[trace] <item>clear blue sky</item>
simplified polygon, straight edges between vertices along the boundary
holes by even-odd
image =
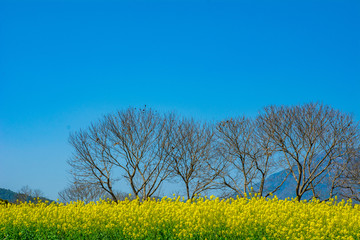
[[[181,114],[212,120],[243,114],[253,116],[264,106],[272,104],[297,104],[312,101],[319,101],[352,114],[360,121],[360,1],[333,0],[285,1],[189,1],[164,0],[160,1],[93,1],[57,0],[35,1],[0,0],[0,187],[18,190],[25,185],[42,190],[48,198],[57,199],[57,193],[66,186],[68,177],[66,160],[70,157],[72,149],[67,140],[70,132],[85,127],[105,114],[123,108],[146,105],[161,111],[175,110]]]

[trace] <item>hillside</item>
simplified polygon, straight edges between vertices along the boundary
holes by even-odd
[[[275,195],[280,199],[284,199],[289,197],[294,199],[296,196],[295,192],[296,186],[296,182],[293,176],[290,174],[281,187],[276,191],[274,195]],[[266,180],[264,188],[265,192],[273,191],[283,180],[289,172],[289,170],[283,170],[273,174],[269,176]],[[324,200],[329,198],[329,192],[331,188],[331,184],[330,181],[326,181],[327,177],[322,181],[315,187],[317,193],[320,200]],[[311,191],[309,191],[304,194],[302,198],[303,200],[308,199],[312,199],[313,195]],[[340,195],[338,191],[334,191],[335,195]],[[343,199],[339,196],[338,196],[338,200]],[[253,187],[256,189],[258,186]]]
[[[16,202],[17,197],[17,193],[13,191],[8,189],[0,188],[0,199],[9,201],[10,202]],[[41,197],[39,198],[43,201],[47,201],[52,202],[53,200],[48,199],[44,197]],[[34,198],[31,196],[27,198],[27,201],[30,201]]]
[[[0,188],[0,199],[5,200],[12,202],[16,201],[16,192],[14,192],[8,189]]]

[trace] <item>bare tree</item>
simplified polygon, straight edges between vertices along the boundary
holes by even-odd
[[[280,162],[278,161],[279,155],[279,151],[277,147],[271,140],[268,134],[260,127],[260,123],[257,118],[254,123],[255,127],[253,144],[253,154],[249,154],[255,163],[257,174],[257,179],[258,183],[257,189],[258,189],[257,193],[261,196],[267,197],[274,193],[281,188],[287,179],[290,174],[290,171],[285,175],[281,182],[279,182],[270,188],[265,187],[266,180],[269,175],[282,168]]]
[[[337,160],[347,155],[350,149],[354,149],[354,143],[357,133],[357,125],[351,116],[324,105],[315,103],[302,105],[289,107],[283,106],[278,107],[276,106],[265,107],[263,112],[259,115],[258,120],[261,128],[269,137],[272,143],[281,151],[282,159],[296,182],[296,186],[295,193],[299,201],[305,192],[313,190],[314,192],[316,187],[326,176],[327,171],[335,164]]]
[[[106,191],[102,188],[92,184],[80,183],[77,182],[73,183],[68,187],[58,193],[60,201],[66,203],[66,202],[77,201],[79,200],[87,203],[93,201],[98,201],[100,198],[104,199],[111,198],[111,195]],[[117,199],[119,199],[118,193],[117,195]]]
[[[112,142],[111,149],[112,152],[110,161],[113,165],[118,167],[123,170],[125,179],[127,180],[134,194],[145,200],[150,197],[158,190],[160,186],[169,174],[169,139],[168,132],[171,131],[172,119],[172,115],[162,116],[156,112],[150,109],[140,109],[130,108],[125,111],[120,111],[113,115],[108,115],[105,120],[110,133]]]
[[[342,197],[346,199],[352,199],[358,202],[360,202],[360,147],[356,148],[358,149],[354,149],[352,157],[347,158],[349,159],[348,163],[345,168],[338,180],[338,185],[340,189],[339,194]]]
[[[252,122],[248,119],[244,117],[239,117],[241,118],[226,120],[217,124],[217,132],[219,139],[219,149],[223,157],[227,164],[227,168],[222,177],[222,182],[225,187],[229,188],[237,194],[237,195],[242,196],[250,192],[251,184],[256,177],[256,166],[253,155],[256,154],[257,150],[253,148],[254,144],[253,142],[254,138],[254,127]]]
[[[107,115],[100,121],[90,126],[86,131],[82,130],[70,136],[70,143],[75,148],[74,156],[70,159],[69,163],[72,168],[72,173],[77,182],[85,183],[85,185],[93,187],[99,187],[108,193],[114,201],[119,200],[113,188],[114,183],[123,177],[129,184],[134,195],[143,199],[151,197],[159,188],[162,183],[169,175],[169,139],[168,134],[171,130],[172,118],[171,114],[165,115],[161,115],[154,111],[146,108],[142,109],[128,108],[127,110]]]
[[[178,120],[175,128],[171,135],[171,163],[170,167],[171,171],[171,177],[179,180],[183,183],[186,193],[188,199],[193,199],[196,195],[215,188],[217,187],[215,180],[219,177],[223,167],[223,163],[217,155],[215,143],[215,139],[213,127],[209,124],[195,121],[194,119],[184,119],[182,120]]]
[[[276,152],[276,148],[267,135],[257,127],[257,122],[244,116],[219,122],[216,128],[219,141],[219,150],[224,160],[227,164],[226,171],[223,172],[222,179],[223,186],[240,196],[243,196],[253,191],[257,192],[260,196],[264,193],[265,180],[275,165],[274,156]],[[277,190],[279,188],[276,188],[271,191],[267,191],[267,195]]]
[[[80,182],[90,189],[102,189],[108,193],[114,201],[118,201],[112,185],[118,180],[113,175],[113,171],[114,165],[111,160],[112,159],[111,148],[112,143],[109,137],[109,132],[104,121],[100,121],[95,124],[93,124],[86,130],[81,130],[70,135],[69,140],[74,149],[73,156],[69,159],[68,163],[71,167],[70,171],[76,182]]]
[[[16,195],[16,199],[20,202],[24,202],[29,201],[37,203],[39,199],[43,197],[44,195],[42,191],[38,189],[32,189],[27,185],[21,188]]]

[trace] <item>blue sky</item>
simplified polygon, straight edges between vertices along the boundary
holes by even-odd
[[[161,111],[174,110],[183,115],[212,120],[239,115],[255,116],[262,107],[273,104],[289,105],[317,101],[331,105],[335,108],[354,114],[356,120],[360,120],[360,0],[292,1],[178,1],[174,0],[152,1],[82,1],[58,0],[36,1],[0,0],[0,187],[18,190],[25,185],[42,190],[48,198],[56,199],[59,191],[66,187],[68,178],[66,160],[70,157],[72,149],[67,140],[70,132],[85,127],[105,114],[131,106],[141,106],[146,105]]]

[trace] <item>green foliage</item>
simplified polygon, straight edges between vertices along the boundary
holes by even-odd
[[[128,235],[124,235],[122,229],[113,229],[105,230],[105,229],[92,232],[93,233],[88,234],[82,231],[67,231],[59,230],[56,228],[50,228],[45,226],[37,227],[7,227],[4,231],[0,231],[0,239],[38,240],[47,239],[49,240],[54,239],[94,240],[118,239],[129,240],[133,239]],[[263,239],[264,236],[267,239],[274,239],[270,236],[266,235],[265,231],[259,230],[255,230],[243,236],[225,236],[219,232],[214,234],[194,234],[191,239],[196,240],[206,239],[209,240],[226,239],[230,240],[235,239]],[[151,234],[139,239],[142,240],[152,240],[165,239],[169,240],[182,239],[176,237],[174,233],[165,229],[158,229]]]

